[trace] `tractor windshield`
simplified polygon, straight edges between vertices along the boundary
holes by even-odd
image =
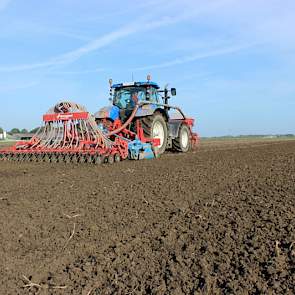
[[[146,99],[146,89],[143,87],[123,87],[125,88],[120,88],[115,90],[113,104],[121,109],[132,109],[134,108],[137,101],[142,101]]]

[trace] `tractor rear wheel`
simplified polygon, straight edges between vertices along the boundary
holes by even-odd
[[[161,140],[160,141],[160,145],[155,147],[154,146],[154,151],[159,155],[165,152],[165,151],[167,144],[167,140],[168,134],[167,125],[166,121],[161,113],[157,112],[155,114],[151,116],[143,117],[141,120],[141,124],[144,132],[144,136],[148,138],[157,139]]]
[[[174,150],[180,152],[187,152],[190,150],[191,146],[191,132],[188,126],[184,124],[182,124],[179,129],[178,137],[174,139],[173,138],[172,145]]]

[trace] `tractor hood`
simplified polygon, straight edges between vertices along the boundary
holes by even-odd
[[[117,119],[119,119],[120,110],[119,109],[117,106],[107,106],[102,108],[96,113],[94,115],[96,119],[102,119],[107,118],[112,120],[113,121]]]

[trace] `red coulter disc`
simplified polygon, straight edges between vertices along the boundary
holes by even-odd
[[[121,161],[121,158],[119,153],[116,153],[114,156],[114,162],[116,162],[116,163]]]
[[[71,155],[70,154],[66,154],[64,157],[64,162],[67,164],[71,163]]]
[[[46,153],[44,156],[43,160],[45,161],[43,162],[50,163],[50,154]]]
[[[114,162],[114,156],[113,155],[109,155],[107,159],[107,161],[109,164],[113,164]]]
[[[85,163],[86,162],[86,158],[84,154],[80,154],[82,155],[79,155],[79,163]]]
[[[85,157],[85,162],[89,164],[91,164],[93,160],[91,155],[90,154],[86,154]]]
[[[71,162],[75,164],[79,163],[78,162],[78,158],[77,154],[73,154],[72,159],[71,157]]]
[[[95,154],[97,155],[94,155],[94,162],[93,163],[97,165],[99,165],[103,163],[103,159],[99,154]]]
[[[55,154],[53,154],[55,153],[51,154],[50,161],[52,163],[56,163],[57,162],[57,158]]]

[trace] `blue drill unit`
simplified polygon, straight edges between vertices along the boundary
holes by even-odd
[[[147,159],[151,159],[155,158],[155,155],[152,149],[152,147],[150,143],[143,143],[138,139],[136,139],[128,143],[128,157],[129,159],[138,160]]]

